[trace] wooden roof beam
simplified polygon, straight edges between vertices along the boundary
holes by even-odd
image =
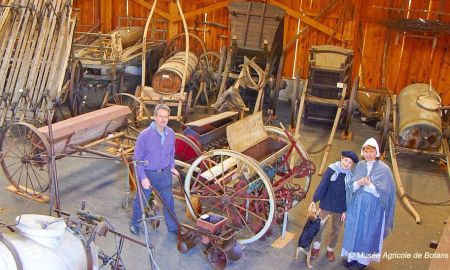
[[[316,20],[313,19],[305,15],[301,12],[293,9],[275,0],[267,0],[267,3],[281,8],[285,10],[287,14],[293,17],[300,19],[303,23],[307,24],[316,29],[330,36],[333,36],[333,29],[328,27],[328,26],[322,24]],[[339,33],[335,33],[334,38],[338,40],[343,42],[345,41],[341,34]]]
[[[155,13],[168,20],[172,19],[171,18],[170,14],[161,10],[157,8],[155,8]],[[150,10],[152,6],[153,5],[149,3],[144,0],[133,0],[133,1],[146,8]]]
[[[184,16],[186,19],[200,15],[219,9],[224,8],[228,6],[229,2],[228,0],[225,0],[220,2],[192,11],[190,11],[185,13]],[[172,22],[177,22],[181,20],[181,16],[178,15],[173,18]]]

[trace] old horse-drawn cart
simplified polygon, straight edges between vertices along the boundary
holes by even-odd
[[[315,170],[314,164],[308,159],[307,153],[300,143],[293,138],[290,133],[280,128],[263,125],[262,113],[260,112],[226,126],[227,138],[230,149],[216,149],[202,154],[193,162],[187,173],[184,184],[187,199],[194,199],[199,201],[202,206],[200,214],[189,204],[187,205],[193,217],[206,213],[212,212],[227,218],[230,225],[241,229],[237,237],[241,244],[250,243],[265,235],[274,220],[282,223],[287,211],[296,205],[305,197],[309,187],[312,175]],[[291,162],[291,156],[294,156],[294,163]]]
[[[148,33],[150,38],[145,47],[145,57],[149,58],[153,61],[147,61],[147,70],[150,76],[156,68],[161,54],[165,44],[167,21],[163,20],[155,20],[150,31],[144,32],[145,28],[138,25],[147,18],[119,17],[118,23],[118,28],[106,34],[94,32],[76,32],[74,44],[73,61],[69,86],[69,108],[73,116],[84,112],[90,103],[98,104],[98,99],[92,97],[96,92],[107,101],[109,95],[125,91],[125,69],[130,66],[137,66],[141,65],[142,54],[142,45],[143,35]]]
[[[12,185],[12,190],[26,196],[31,197],[39,201],[49,200],[46,193],[52,185],[57,183],[55,160],[77,153],[90,153],[107,158],[118,160],[124,160],[132,154],[133,145],[124,143],[125,135],[124,129],[128,121],[127,117],[131,112],[129,108],[125,106],[116,105],[68,119],[49,126],[37,128],[30,124],[21,122],[11,124],[2,130],[0,141],[1,156],[0,163],[6,177]],[[113,153],[107,151],[112,145],[115,150]],[[58,195],[56,190],[54,196]]]
[[[253,61],[264,70],[264,75],[258,83],[261,87],[255,89],[258,93],[258,98],[254,103],[257,106],[261,105],[260,101],[264,99],[264,94],[271,96],[271,107],[275,109],[278,96],[273,90],[276,84],[275,80],[281,80],[281,76],[277,78],[277,69],[282,49],[282,45],[283,35],[284,17],[285,11],[281,8],[264,3],[250,2],[234,2],[229,4],[231,46],[226,52],[226,60],[222,60],[225,64],[224,71],[219,91],[219,97],[225,90],[227,85],[228,79],[237,79],[241,70],[240,65],[244,64],[244,57],[255,60]],[[258,76],[253,72],[252,77]],[[254,104],[245,104],[249,107]],[[225,59],[225,54],[221,57]],[[248,96],[245,92],[243,96]]]
[[[416,83],[407,86],[403,89],[398,96],[386,97],[385,99],[380,131],[380,152],[385,152],[388,145],[392,164],[394,178],[397,186],[397,192],[402,202],[415,219],[416,223],[421,223],[420,215],[411,204],[411,201],[418,203],[430,205],[441,205],[448,204],[449,200],[441,202],[428,202],[417,200],[407,193],[404,189],[397,160],[397,156],[407,154],[430,158],[436,160],[443,160],[446,164],[448,175],[450,172],[450,155],[448,143],[448,126],[445,127],[441,118],[441,110],[447,107],[442,106],[440,97],[432,86],[424,83]]]

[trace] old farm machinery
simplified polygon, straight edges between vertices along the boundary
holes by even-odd
[[[4,7],[0,22],[0,126],[3,127],[12,122],[23,121],[34,123],[41,125],[46,123],[48,109],[57,107],[63,98],[63,81],[71,47],[71,42],[75,26],[76,20],[72,15],[72,0],[41,1],[37,0],[22,0],[18,1],[5,1],[10,3]]]
[[[389,145],[389,151],[391,158],[394,178],[397,186],[397,192],[402,202],[414,217],[417,224],[421,222],[419,214],[410,203],[410,201],[426,204],[434,204],[436,205],[448,203],[448,201],[441,203],[433,203],[418,201],[413,198],[405,192],[400,174],[397,158],[398,155],[405,154],[419,155],[425,157],[445,160],[447,167],[447,173],[450,173],[450,155],[448,143],[448,127],[444,127],[441,118],[441,111],[447,108],[442,106],[440,97],[432,86],[424,83],[415,83],[408,86],[401,90],[399,96],[386,97],[383,107],[382,119],[380,123],[380,151],[383,153]]]
[[[105,158],[125,161],[133,152],[134,144],[128,143],[129,139],[124,131],[128,121],[127,116],[131,113],[130,108],[125,106],[115,105],[65,120],[46,126],[37,128],[28,123],[20,122],[9,125],[2,131],[0,139],[1,158],[0,163],[4,174],[12,186],[9,189],[22,195],[41,201],[49,201],[46,193],[50,187],[55,188],[51,193],[58,202],[57,178],[55,161],[62,158],[76,154],[89,153]],[[84,154],[79,157],[89,157]],[[110,148],[114,149],[111,153]]]
[[[299,131],[302,118],[327,122],[332,122],[333,124],[327,143],[320,151],[324,150],[324,152],[318,173],[321,175],[326,165],[326,163],[338,125],[342,123],[344,130],[342,134],[343,138],[347,139],[351,138],[350,124],[352,119],[353,105],[355,101],[360,77],[356,76],[350,90],[351,71],[353,60],[353,51],[335,46],[325,45],[322,46],[315,46],[310,49],[309,72],[309,78],[304,83],[303,89],[300,94],[298,79],[296,80],[294,88],[291,111],[291,127],[295,126],[295,135],[299,137]]]
[[[4,270],[20,269],[53,270],[86,269],[126,269],[126,262],[122,254],[126,241],[146,248],[150,259],[151,269],[158,269],[153,253],[154,246],[148,239],[144,242],[130,237],[116,230],[106,217],[89,212],[84,207],[86,201],[82,201],[82,208],[75,214],[59,210],[54,210],[59,217],[33,214],[23,214],[16,217],[15,222],[8,225],[2,223],[0,227],[0,251],[0,268]],[[113,252],[109,249],[103,249],[97,243],[98,237],[104,237],[105,241],[115,242]],[[33,248],[34,256],[29,256],[30,246]],[[8,227],[8,231],[1,231],[2,227]]]
[[[185,86],[200,64],[199,58],[202,57],[209,59],[204,42],[198,36],[188,33],[187,25],[179,1],[175,1],[182,20],[184,32],[175,36],[168,41],[162,56],[159,66],[152,79],[151,86],[146,85],[145,70],[145,59],[143,58],[143,73],[141,84],[136,90],[136,96],[146,105],[154,106],[159,103],[164,103],[169,106],[176,108],[176,115],[170,115],[169,118],[178,121],[186,122],[192,105],[193,97],[193,91],[186,91]],[[149,25],[152,20],[154,10],[158,1],[154,1],[151,11],[146,23],[145,31],[147,31]],[[139,117],[144,117],[141,109]]]
[[[104,95],[104,100],[108,100],[109,96],[121,92],[125,92],[125,68],[132,66],[139,66],[143,57],[151,59],[148,63],[146,76],[150,76],[155,70],[160,56],[165,45],[167,21],[163,20],[155,20],[152,25],[150,30],[144,33],[144,27],[138,25],[147,18],[119,17],[118,23],[118,28],[106,34],[96,32],[92,31],[88,32],[75,32],[73,61],[69,86],[69,109],[74,116],[82,113],[88,109],[89,104],[100,105],[98,99],[87,100],[94,94],[99,94],[101,98]],[[144,34],[149,35],[151,40],[146,43],[144,54],[142,43]]]
[[[234,80],[238,78],[241,71],[240,67],[244,62],[244,57],[255,60],[253,61],[264,70],[264,74],[257,83],[258,87],[248,92],[243,93],[244,99],[248,98],[247,107],[252,107],[253,103],[257,107],[262,106],[264,99],[264,94],[271,97],[271,107],[275,109],[278,96],[274,91],[275,80],[280,78],[276,78],[278,63],[279,63],[282,47],[283,33],[284,18],[285,10],[265,3],[249,2],[234,2],[229,4],[231,44],[228,50],[222,49],[223,53],[221,63],[225,63],[222,79],[219,90],[219,97],[223,94],[227,87],[228,79]],[[249,77],[256,77],[255,71]],[[256,92],[257,94],[256,102],[253,97]]]
[[[195,159],[187,172],[184,184],[187,200],[195,199],[199,201],[202,206],[200,212],[196,211],[191,204],[187,204],[192,216],[198,216],[211,212],[227,218],[228,225],[241,229],[236,239],[242,244],[250,243],[264,236],[274,220],[282,223],[286,212],[299,203],[306,196],[315,168],[301,144],[292,137],[290,133],[280,128],[263,125],[262,113],[260,112],[226,126],[227,139],[230,149],[216,149],[202,154]],[[292,164],[292,155],[296,161]]]

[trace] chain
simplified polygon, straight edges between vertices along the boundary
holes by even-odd
[[[437,202],[427,202],[419,200],[416,199],[409,195],[405,193],[404,196],[408,198],[410,201],[425,205],[436,206],[450,206],[450,199],[445,201]]]

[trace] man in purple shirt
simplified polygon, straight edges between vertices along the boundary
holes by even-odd
[[[175,140],[174,130],[167,126],[171,109],[166,105],[160,104],[155,107],[154,112],[155,120],[145,129],[139,135],[136,142],[134,156],[134,160],[147,162],[139,162],[137,166],[137,177],[142,187],[147,202],[149,198],[153,187],[157,190],[165,204],[173,214],[175,214],[174,205],[174,200],[172,190],[172,174],[179,176],[178,171],[174,168]],[[139,224],[142,213],[137,194],[133,203],[133,212],[131,222],[130,231],[136,235],[140,233],[140,228]],[[164,207],[165,222],[169,231],[175,233],[179,232],[177,223],[167,209]]]

